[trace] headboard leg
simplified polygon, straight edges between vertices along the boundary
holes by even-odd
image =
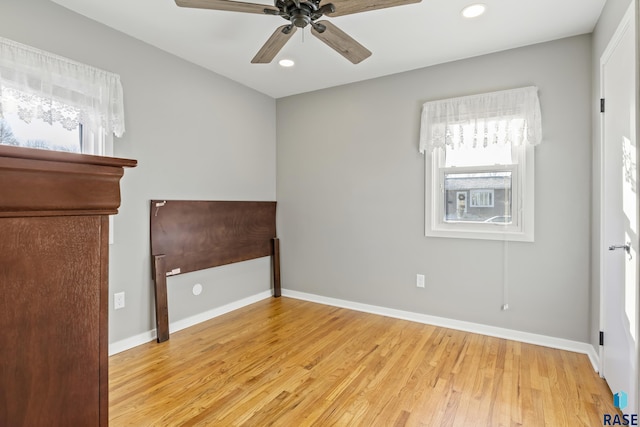
[[[169,340],[168,308],[167,297],[166,270],[165,255],[153,255],[154,263],[153,267],[155,296],[156,314],[156,319],[157,341],[159,343]]]
[[[281,297],[281,289],[280,266],[280,261],[279,238],[273,238],[273,254],[272,258],[273,266],[273,282],[274,286],[273,297]]]

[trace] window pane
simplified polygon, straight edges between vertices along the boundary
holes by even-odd
[[[70,131],[64,128],[58,123],[50,124],[35,118],[29,123],[24,122],[17,115],[4,113],[4,118],[0,118],[0,144],[60,151],[82,153],[81,138],[81,126],[75,129]]]
[[[470,146],[462,146],[455,148],[447,146],[445,152],[445,167],[454,167],[496,165],[508,165],[513,163],[512,158],[512,151],[510,145],[496,144],[491,144],[486,147],[481,145],[476,147]]]
[[[524,119],[507,118],[502,120],[479,120],[470,123],[447,126],[448,143],[445,149],[445,167],[461,166],[509,165],[513,163],[511,148],[513,140],[519,140],[519,133],[524,125]]]
[[[512,171],[501,171],[499,172],[460,173],[444,173],[444,222],[475,222],[512,224]]]

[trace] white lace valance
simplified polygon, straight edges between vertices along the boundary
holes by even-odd
[[[48,123],[59,123],[69,130],[76,129],[80,123],[93,131],[101,128],[108,135],[122,136],[125,130],[124,121],[123,93],[119,75],[114,74],[0,37],[0,118],[6,113],[15,113],[28,124],[34,118],[39,118]]]
[[[447,146],[455,149],[467,144],[486,146],[490,144],[507,144],[518,145],[527,144],[536,145],[541,142],[541,115],[536,86],[428,102],[423,105],[420,134],[420,153]]]

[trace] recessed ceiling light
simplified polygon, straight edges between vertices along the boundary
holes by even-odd
[[[279,61],[279,65],[283,67],[291,67],[295,65],[295,63],[293,60],[289,59],[283,59]]]
[[[463,17],[468,18],[473,18],[478,17],[485,13],[486,9],[486,5],[478,3],[479,4],[473,4],[468,6],[463,9],[461,13]]]

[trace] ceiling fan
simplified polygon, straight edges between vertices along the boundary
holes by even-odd
[[[253,63],[270,63],[298,28],[303,28],[310,24],[312,34],[354,64],[359,63],[370,56],[371,52],[343,31],[327,20],[318,20],[325,15],[333,17],[420,2],[422,0],[274,0],[274,6],[230,0],[175,0],[176,4],[182,7],[219,10],[280,16],[291,23],[281,26],[275,31],[251,61]]]

